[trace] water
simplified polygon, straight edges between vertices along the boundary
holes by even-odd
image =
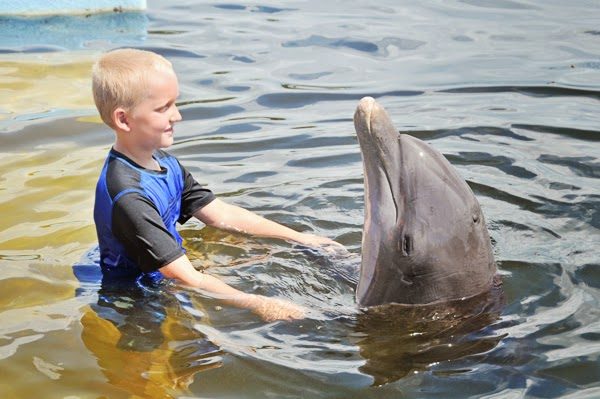
[[[539,398],[600,396],[599,317],[600,139],[598,109],[600,93],[600,6],[595,1],[546,1],[358,2],[212,3],[181,1],[150,1],[146,15],[120,15],[114,25],[94,21],[115,30],[74,40],[59,34],[33,43],[2,41],[0,52],[0,214],[0,396],[4,398],[39,397],[170,397],[434,397]],[[352,256],[332,259],[279,241],[229,235],[191,221],[181,228],[192,262],[242,290],[288,298],[312,309],[306,321],[267,324],[245,311],[234,309],[172,284],[143,292],[99,292],[86,255],[96,242],[92,218],[93,188],[113,135],[96,118],[89,87],[89,67],[102,50],[120,46],[135,46],[160,52],[172,61],[180,79],[182,122],[176,127],[176,143],[171,149],[197,178],[225,199],[295,228],[332,237],[347,246]],[[477,301],[464,313],[460,307],[390,314],[361,314],[354,305],[352,269],[359,264],[363,208],[362,164],[351,118],[358,99],[365,95],[375,96],[389,111],[400,131],[420,137],[444,153],[468,181],[484,209],[503,281],[504,303]]]

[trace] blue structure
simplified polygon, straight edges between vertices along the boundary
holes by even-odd
[[[146,1],[142,0],[0,0],[0,53],[21,52],[40,52],[83,49],[98,47],[105,47],[105,43],[136,46],[146,38],[148,21],[145,13]]]
[[[105,47],[107,43],[133,46],[138,45],[145,40],[147,33],[148,20],[146,14],[142,12],[128,12],[116,13],[105,13],[87,15],[56,15],[41,17],[24,17],[0,16],[0,53],[23,52],[41,52],[86,49],[97,47]]]

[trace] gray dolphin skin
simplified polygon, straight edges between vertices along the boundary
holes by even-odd
[[[496,271],[489,235],[481,208],[470,187],[443,155],[424,142],[410,135],[398,133],[386,111],[372,98],[366,97],[359,102],[353,118],[363,158],[365,191],[365,213],[362,246],[362,262],[356,294],[357,303],[364,307],[393,303],[412,305],[424,305],[471,297],[491,289]]]

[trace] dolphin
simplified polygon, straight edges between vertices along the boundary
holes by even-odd
[[[421,140],[407,134],[399,134],[386,111],[370,96],[360,100],[354,115],[354,122],[363,160],[365,189],[365,211],[362,244],[362,259],[356,297],[359,306],[368,307],[392,303],[411,305],[423,305],[446,302],[473,297],[490,289],[496,282],[496,269],[489,235],[481,208],[470,187],[443,155]]]

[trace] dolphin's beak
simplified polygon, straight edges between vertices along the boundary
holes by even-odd
[[[402,167],[403,167],[399,137],[399,132],[395,129],[387,112],[371,97],[362,97],[358,104],[354,116],[354,122],[357,135],[361,148],[365,173],[365,185],[368,186],[368,180],[376,181],[382,179],[381,183],[374,185],[377,189],[378,202],[382,203],[384,197],[389,204],[394,206],[397,221],[400,211],[399,198],[402,192],[400,186]]]
[[[358,122],[361,126],[362,130],[371,133],[371,115],[373,107],[376,103],[372,97],[363,97],[360,101],[356,109],[354,120],[356,124]]]

